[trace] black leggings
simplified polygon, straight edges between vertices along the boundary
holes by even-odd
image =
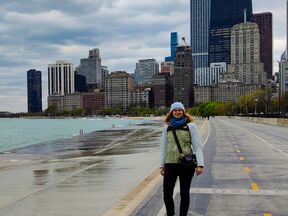
[[[163,183],[164,201],[166,207],[166,211],[168,216],[173,216],[175,213],[173,194],[174,189],[177,178],[179,175],[180,187],[180,195],[181,199],[180,206],[180,216],[186,216],[188,212],[190,201],[190,194],[189,192],[191,183],[195,170],[194,168],[191,168],[191,170],[186,170],[184,171],[181,165],[182,164],[165,164],[164,181]]]

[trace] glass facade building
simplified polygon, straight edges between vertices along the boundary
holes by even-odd
[[[223,62],[230,63],[230,39],[231,31],[232,27],[236,24],[243,23],[245,20],[251,23],[252,19],[252,0],[211,0],[211,15],[210,19],[209,42],[209,63],[218,62]],[[243,12],[246,10],[246,13]]]
[[[170,50],[171,56],[165,57],[165,62],[167,62],[174,61],[175,55],[175,51],[178,45],[178,33],[176,32],[171,32],[170,43]]]
[[[273,43],[272,22],[272,13],[268,12],[264,13],[253,14],[253,22],[257,23],[260,31],[260,59],[264,64],[264,69],[267,73],[267,77],[268,79],[272,79],[273,71]]]
[[[137,84],[140,85],[151,85],[153,76],[159,73],[159,63],[154,59],[143,59],[136,63],[135,78]]]
[[[99,89],[101,86],[101,63],[100,52],[98,48],[96,48],[92,50],[89,50],[89,54],[88,58],[84,58],[80,60],[80,67],[79,74],[85,76],[87,84],[98,85]]]
[[[34,69],[29,69],[31,70],[27,71],[27,86],[28,106],[28,113],[37,113],[42,112],[42,86],[41,71],[38,71]]]
[[[209,52],[209,34],[210,18],[210,14],[211,0],[190,0],[190,23],[191,25],[190,29],[190,33],[192,53],[193,64],[194,68],[198,68],[207,67],[209,66],[209,60],[208,56]]]

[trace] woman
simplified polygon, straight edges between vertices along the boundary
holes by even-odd
[[[197,128],[191,116],[185,113],[185,108],[181,102],[176,102],[171,105],[170,111],[165,119],[165,124],[163,129],[160,148],[161,152],[160,172],[164,177],[163,183],[164,199],[166,210],[168,216],[173,216],[175,213],[173,195],[175,184],[178,177],[180,182],[180,195],[181,199],[180,208],[180,216],[186,216],[189,208],[190,198],[189,190],[194,172],[198,175],[202,173],[204,165],[204,160],[202,148],[202,142]],[[196,156],[197,162],[197,166],[186,168],[180,163],[178,161],[181,156],[173,135],[173,130],[175,130],[181,147],[185,156],[194,153]]]

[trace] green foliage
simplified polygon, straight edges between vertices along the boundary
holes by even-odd
[[[58,113],[58,109],[56,105],[54,104],[53,104],[49,106],[48,107],[45,111],[46,114],[49,115],[56,115]]]

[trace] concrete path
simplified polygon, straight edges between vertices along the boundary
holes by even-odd
[[[288,215],[288,140],[288,129],[281,127],[247,122],[226,118],[210,118],[210,135],[204,148],[205,162],[205,169],[203,175],[198,177],[194,177],[191,188],[189,216],[213,216],[217,215],[226,216],[280,216],[284,216]],[[165,215],[165,211],[162,199],[162,187],[158,186],[152,196],[135,212],[130,215],[145,216],[143,215],[156,216],[161,216]],[[176,186],[174,191],[175,197],[176,215],[178,215],[179,204],[180,200],[179,186]]]

